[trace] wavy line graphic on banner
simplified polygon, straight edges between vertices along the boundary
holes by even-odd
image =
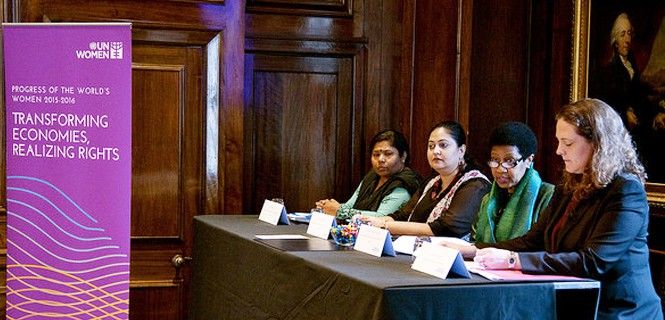
[[[88,212],[69,195],[49,182],[38,178],[22,176],[8,176],[7,181],[7,200],[8,204],[7,219],[7,319],[90,319],[94,318],[115,319],[126,319],[128,315],[129,291],[129,258],[127,254],[92,214]]]

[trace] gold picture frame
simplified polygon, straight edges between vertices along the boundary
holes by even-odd
[[[572,43],[571,79],[569,96],[571,102],[579,100],[587,97],[589,82],[589,71],[590,59],[589,54],[590,38],[591,8],[592,0],[574,0],[573,26]],[[647,182],[646,187],[648,199],[651,205],[665,208],[665,183],[660,183]],[[599,1],[603,6],[605,3]]]

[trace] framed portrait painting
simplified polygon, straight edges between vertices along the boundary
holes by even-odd
[[[665,207],[665,158],[663,150],[665,146],[665,1],[657,0],[634,1],[628,0],[575,0],[573,28],[572,62],[570,96],[572,101],[587,97],[601,99],[610,105],[621,117],[626,127],[632,136],[639,155],[647,173],[647,191],[650,202]]]

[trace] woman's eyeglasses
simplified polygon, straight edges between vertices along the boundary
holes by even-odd
[[[506,169],[510,169],[515,167],[521,161],[525,159],[522,157],[518,159],[511,158],[502,161],[497,159],[490,159],[487,163],[487,165],[491,168],[497,168],[500,166]]]

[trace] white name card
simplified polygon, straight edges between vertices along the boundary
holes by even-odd
[[[448,274],[452,273],[465,278],[470,278],[469,270],[467,270],[462,257],[458,250],[427,242],[423,242],[421,247],[416,250],[413,255],[416,257],[412,265],[412,269],[429,274],[442,279],[447,278]]]
[[[263,205],[259,216],[259,220],[269,223],[273,225],[282,224],[287,224],[288,226],[289,222],[285,208],[283,204],[266,199]]]
[[[312,215],[307,230],[307,234],[323,239],[328,239],[330,235],[331,227],[336,225],[336,221],[335,216],[324,214],[326,213],[312,213]]]
[[[353,249],[355,250],[379,257],[383,255],[392,256],[396,255],[392,245],[390,234],[387,230],[364,224],[362,224],[359,229],[357,239]]]

